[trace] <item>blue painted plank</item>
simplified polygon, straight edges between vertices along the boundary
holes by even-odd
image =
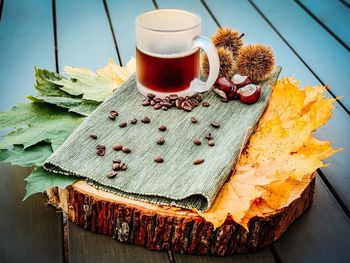
[[[130,4],[130,0],[110,0],[107,2],[114,30],[116,37],[118,47],[123,65],[127,63],[131,57],[135,57],[135,20],[136,16],[143,13],[147,11],[153,10],[155,8],[151,0],[147,0],[137,1],[137,4]]]
[[[329,257],[334,256],[331,250],[334,246],[334,240],[338,239],[343,245],[346,241],[342,233],[342,229],[348,231],[348,220],[324,184],[321,182],[317,185],[314,205],[318,208],[312,208],[305,217],[308,219],[300,219],[301,222],[308,222],[312,221],[313,226],[308,227],[308,223],[299,223],[297,228],[293,228],[287,232],[283,242],[278,241],[276,245],[283,261],[290,261],[299,262],[294,257],[301,255],[318,259],[317,253],[312,252],[318,249],[324,249]],[[246,34],[245,39],[247,43],[264,43],[272,46],[276,54],[277,62],[284,67],[283,72],[283,76],[290,76],[294,75],[302,84],[310,84],[314,85],[319,84],[317,80],[313,75],[290,49],[247,1],[220,1],[208,0],[207,2],[212,11],[222,25],[237,28]],[[329,159],[332,164],[327,168],[321,169],[348,207],[350,207],[350,196],[348,188],[350,177],[348,171],[348,150],[346,152],[340,153]],[[350,145],[349,140],[349,136],[347,132],[350,128],[350,116],[338,105],[334,112],[333,118],[323,127],[317,132],[318,138],[332,140],[335,147],[344,147],[349,149]],[[333,219],[343,226],[334,233],[334,228]],[[344,245],[336,248],[336,250],[344,253]],[[285,244],[290,242],[294,243],[288,249]],[[308,237],[308,242],[303,241],[306,236]],[[320,235],[324,238],[321,240],[317,239]],[[315,220],[322,217],[322,221]],[[305,245],[299,247],[300,242]],[[231,15],[234,9],[235,16]],[[284,245],[279,248],[278,244]],[[328,214],[323,212],[328,210]],[[317,179],[321,181],[319,177]]]
[[[217,29],[217,25],[200,1],[196,0],[195,1],[181,0],[173,1],[175,0],[157,0],[157,1],[159,8],[171,8],[184,9],[191,12],[198,14],[201,16],[202,24],[202,35],[209,37],[213,34],[214,34]]]
[[[341,101],[349,111],[350,109],[350,91],[348,87],[349,82],[348,77],[350,74],[350,53],[336,40],[305,12],[301,8],[297,3],[286,0],[274,1],[268,0],[264,1],[258,0],[253,0],[257,6],[298,53],[302,58],[312,69],[323,82],[329,84],[330,90],[337,96],[346,96]]]
[[[64,0],[56,1],[57,23],[58,53],[58,59],[61,72],[65,66],[85,67],[94,70],[107,64],[108,59],[112,58],[117,63],[119,64],[116,49],[114,43],[107,16],[102,1],[98,0],[74,1]]]
[[[51,1],[34,0],[30,1],[11,0],[4,3],[0,28],[0,87],[1,91],[0,102],[0,110],[6,110],[19,101],[24,101],[25,96],[34,93],[34,66],[44,67],[55,71],[54,44]],[[62,218],[54,208],[45,206],[46,199],[45,195],[36,195],[22,203],[25,192],[25,183],[24,178],[28,176],[30,170],[7,164],[0,164],[0,206],[2,210],[0,218],[0,262],[7,262],[59,262],[63,262]]]
[[[312,1],[314,0],[300,0],[300,4],[301,3],[316,17],[331,31],[349,47],[350,45],[350,10],[346,7],[340,2],[332,0]]]
[[[19,101],[24,101],[25,96],[33,93],[34,89],[34,66],[43,67],[53,70],[55,69],[54,50],[54,44],[52,20],[51,3],[46,1],[34,0],[36,1],[5,1],[3,8],[2,19],[0,23],[0,82],[1,92],[0,111],[6,110]]]

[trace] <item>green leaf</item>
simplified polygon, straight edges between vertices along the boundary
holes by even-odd
[[[6,162],[10,163],[14,165],[19,165],[25,167],[39,166],[43,165],[44,161],[52,154],[52,149],[50,145],[46,143],[42,143],[25,149],[23,146],[16,145],[12,149],[8,150],[4,149],[0,149],[0,162]]]
[[[52,144],[52,149],[56,150],[73,131],[77,128],[84,118],[73,113],[66,112],[55,106],[44,103],[23,103],[18,104],[9,111],[0,113],[0,129],[11,128],[15,128],[15,130],[4,136],[2,141],[0,143],[0,148],[8,148],[12,145],[24,145],[24,149],[33,145],[39,142],[44,141]]]
[[[42,96],[28,96],[27,98],[34,102],[44,102],[52,104],[63,108],[67,108],[69,112],[74,112],[84,116],[89,116],[97,107],[100,103],[93,101],[91,101],[66,97],[43,96]]]
[[[25,180],[27,181],[26,192],[25,196],[23,200],[27,199],[30,196],[36,193],[41,193],[53,187],[57,186],[63,189],[79,180],[77,177],[68,176],[55,174],[47,171],[45,170],[41,167],[39,167],[34,170]]]
[[[74,97],[62,90],[61,90],[59,85],[53,83],[52,81],[58,81],[64,78],[60,75],[54,72],[49,71],[45,69],[41,69],[35,68],[35,73],[36,81],[35,88],[39,96],[45,96],[67,97],[73,98]]]
[[[112,95],[113,91],[120,86],[121,82],[113,78],[112,73],[108,66],[95,73],[85,68],[82,69],[78,68],[66,67],[65,72],[69,75],[70,79],[64,78],[57,80],[51,80],[51,82],[60,86],[60,89],[72,95],[77,96],[83,95],[82,96],[83,99],[96,101],[101,102],[107,98]]]

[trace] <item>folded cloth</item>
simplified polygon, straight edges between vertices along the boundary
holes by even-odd
[[[142,106],[143,96],[137,91],[135,75],[131,77],[94,111],[48,159],[45,163],[45,169],[57,173],[85,178],[96,187],[124,196],[151,203],[176,206],[186,208],[194,208],[200,211],[205,211],[210,207],[222,185],[228,178],[245,144],[249,138],[266,107],[271,93],[271,84],[277,80],[281,68],[277,67],[267,81],[260,83],[261,89],[261,97],[257,103],[250,105],[243,104],[237,100],[226,103],[221,102],[214,92],[203,93],[203,100],[210,103],[209,107],[198,106],[189,113],[175,108],[165,111]],[[112,179],[105,176],[112,170],[112,161],[116,157],[128,165],[128,169],[124,171],[119,171],[116,177]],[[127,154],[121,151],[112,150],[115,143],[130,147],[131,153]],[[98,156],[95,149],[98,144],[106,146],[105,156]],[[205,136],[209,131],[213,136],[216,146],[208,146]],[[119,115],[114,121],[108,118],[112,110],[118,111]],[[159,145],[155,142],[161,136],[166,139],[164,145]],[[155,163],[154,158],[159,155],[164,159],[164,163]],[[194,165],[193,160],[201,158],[205,161],[199,165]],[[211,121],[218,121],[220,125],[219,129],[211,126]],[[151,120],[149,124],[142,123],[141,119],[146,116]],[[167,130],[163,132],[158,130],[159,125],[166,125]],[[196,138],[202,141],[202,145],[195,145],[192,141]],[[191,116],[198,118],[198,123],[191,123]],[[127,122],[127,126],[123,128],[119,127],[120,122]],[[138,119],[137,124],[131,124],[129,120]],[[96,134],[98,139],[91,138],[89,134]]]

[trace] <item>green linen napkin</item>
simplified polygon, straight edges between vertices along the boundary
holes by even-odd
[[[261,84],[262,92],[259,101],[251,105],[246,105],[238,101],[224,103],[212,92],[203,95],[203,100],[210,102],[210,107],[199,106],[190,112],[182,111],[174,108],[166,111],[141,106],[144,97],[137,92],[135,74],[131,77],[91,114],[51,157],[45,162],[44,167],[50,171],[67,175],[72,175],[84,178],[97,187],[124,196],[147,202],[189,208],[195,208],[203,212],[210,207],[222,185],[226,181],[242,150],[267,105],[271,92],[270,83],[275,83],[282,68],[277,67],[269,79]],[[107,174],[111,169],[113,158],[119,158],[128,165],[128,169],[124,171],[119,171],[117,176],[112,179],[107,178]],[[115,151],[111,148],[118,143],[131,148],[131,153],[126,154],[121,151]],[[95,148],[97,144],[106,145],[106,152],[104,156],[97,156]],[[212,133],[216,146],[210,147],[207,143],[205,136],[208,132]],[[109,120],[109,113],[113,110],[118,111],[119,115],[115,121]],[[206,161],[199,165],[193,165],[193,159],[202,158]],[[156,141],[162,135],[166,141],[164,145],[157,145]],[[153,162],[156,155],[165,158],[163,163]],[[218,121],[221,125],[218,129],[211,127],[211,121]],[[157,129],[162,123],[168,127],[164,133]],[[151,121],[148,125],[140,121],[145,116],[149,117]],[[199,146],[193,143],[193,138],[199,138],[203,144]],[[124,121],[128,123],[127,127],[121,129],[118,124]],[[192,116],[198,117],[198,121],[195,125],[190,120]],[[134,118],[138,119],[137,124],[133,125],[129,121]],[[97,134],[98,138],[94,140],[89,135],[93,133]]]

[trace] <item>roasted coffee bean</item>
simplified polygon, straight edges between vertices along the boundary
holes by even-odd
[[[121,163],[121,160],[118,158],[114,159],[111,161],[114,163]]]
[[[193,123],[197,123],[198,121],[198,119],[196,117],[192,116],[191,119],[192,124]]]
[[[178,99],[175,101],[175,105],[179,110],[181,108],[182,102],[180,99]]]
[[[120,128],[123,128],[127,126],[127,123],[125,122],[121,122],[119,125]]]
[[[128,169],[128,165],[125,163],[120,163],[120,170],[123,170],[124,171]]]
[[[198,102],[202,102],[202,98],[200,94],[197,94],[195,97]]]
[[[89,134],[90,138],[95,139],[97,139],[97,135],[95,134],[90,134],[90,136]]]
[[[183,108],[183,110],[187,111],[188,112],[192,111],[192,107],[190,106],[185,105]]]
[[[120,144],[115,144],[113,147],[113,148],[115,151],[119,151],[122,150],[123,146]]]
[[[181,106],[182,109],[186,111],[191,111],[192,110],[192,106],[188,101],[184,101]]]
[[[164,159],[162,157],[158,156],[157,155],[154,159],[155,162],[159,163],[163,163],[164,161]]]
[[[159,103],[156,103],[153,108],[156,110],[158,110],[163,106]]]
[[[159,137],[156,142],[158,145],[163,145],[165,143],[165,139],[163,137]]]
[[[120,163],[113,163],[112,166],[112,170],[117,171],[121,170],[120,169]]]
[[[168,96],[167,95],[164,99],[164,101],[169,102],[170,101],[170,97]]]
[[[170,95],[169,96],[170,100],[175,100],[179,97],[178,96],[177,94],[172,94]]]
[[[176,102],[177,101],[173,100],[170,102],[172,107],[175,107],[176,106]]]
[[[161,127],[160,125],[158,129],[161,131],[166,131],[167,129],[168,128],[164,125],[161,125]]]
[[[221,101],[225,103],[229,102],[228,101],[228,99],[226,98],[221,98]]]
[[[99,156],[104,156],[105,154],[105,149],[101,148],[97,149],[96,150],[96,154]]]
[[[137,123],[137,119],[135,119],[137,118],[133,119],[129,122],[132,124],[136,124]]]
[[[197,159],[193,161],[193,164],[196,165],[202,164],[204,161],[204,159]]]
[[[162,106],[162,110],[166,110],[164,111],[168,110],[168,107],[164,106]]]
[[[117,172],[115,171],[110,171],[107,173],[107,177],[111,179],[115,178],[117,176]]]
[[[118,115],[119,115],[117,111],[110,111],[109,117],[111,120],[115,120]]]
[[[214,128],[219,128],[220,127],[220,123],[217,121],[212,121],[211,124]]]
[[[171,108],[172,106],[170,102],[165,102],[164,105],[165,106],[168,108]]]
[[[145,117],[142,118],[141,121],[146,124],[149,123],[150,123],[150,119],[149,118],[145,116]]]
[[[205,101],[203,103],[202,101],[202,106],[207,107],[211,106],[210,105],[209,102]]]
[[[208,141],[208,145],[210,146],[214,146],[215,145],[215,141],[211,139],[209,140]]]
[[[142,106],[150,106],[151,103],[149,99],[147,99],[143,101]]]
[[[213,139],[213,137],[211,133],[207,133],[205,137],[207,137],[205,138],[209,140]]]
[[[156,95],[152,93],[148,93],[147,96],[148,98],[152,99],[156,97]]]
[[[196,137],[193,141],[194,144],[197,145],[201,145],[201,141],[197,138]]]
[[[151,106],[153,106],[157,103],[153,100],[151,100],[150,103]]]
[[[125,146],[123,146],[122,149],[123,152],[128,154],[129,153],[131,152],[130,148],[129,148]]]
[[[197,107],[199,104],[199,102],[195,99],[190,99],[190,102],[193,107]]]
[[[153,100],[157,103],[160,103],[162,101],[161,98],[156,98]]]
[[[105,150],[107,148],[103,145],[99,144],[96,146],[96,149],[101,149]]]

